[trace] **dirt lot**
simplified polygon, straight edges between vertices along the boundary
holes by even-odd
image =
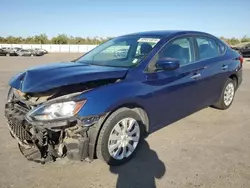
[[[52,188],[58,187],[62,188],[95,187],[109,188],[116,187],[133,187],[144,188],[148,187],[177,188],[205,187],[209,188],[213,187],[222,188],[237,188],[250,187],[250,73],[250,60],[246,60],[244,64],[244,81],[237,93],[234,103],[230,109],[226,111],[220,111],[210,108],[205,109],[160,130],[149,136],[141,149],[133,160],[124,166],[118,167],[110,167],[99,160],[89,163],[69,161],[65,159],[50,164],[42,165],[27,161],[19,152],[16,141],[11,138],[9,134],[3,113],[7,87],[9,78],[16,73],[28,67],[50,62],[66,61],[78,56],[77,54],[49,54],[42,57],[0,57],[0,122],[0,188],[21,187],[27,188],[31,187]]]

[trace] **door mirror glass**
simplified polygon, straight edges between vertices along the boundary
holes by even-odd
[[[156,67],[157,69],[168,70],[175,70],[179,68],[180,66],[179,60],[178,60],[174,58],[163,58],[159,59],[156,63]]]

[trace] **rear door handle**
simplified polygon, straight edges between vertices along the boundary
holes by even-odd
[[[201,75],[200,73],[195,73],[194,75],[189,78],[194,79],[196,79],[202,76]]]
[[[228,65],[223,65],[222,68],[222,70],[227,70],[228,69]]]

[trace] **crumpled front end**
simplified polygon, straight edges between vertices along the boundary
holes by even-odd
[[[37,162],[44,163],[47,161],[55,161],[57,157],[58,159],[67,155],[71,159],[85,160],[84,159],[88,158],[88,149],[89,139],[87,135],[88,127],[83,126],[77,119],[68,121],[56,122],[55,127],[51,123],[46,123],[43,125],[34,125],[28,122],[25,118],[25,116],[28,111],[27,107],[23,106],[15,102],[10,102],[6,104],[5,115],[7,119],[9,128],[11,134],[18,142],[20,150],[25,157],[29,160]]]
[[[79,160],[92,160],[94,156],[89,154],[89,144],[90,140],[89,133],[92,125],[99,121],[101,116],[81,117],[74,116],[66,119],[42,122],[43,121],[34,121],[26,116],[32,109],[36,108],[41,104],[36,104],[33,99],[27,100],[19,90],[12,89],[5,107],[5,115],[7,119],[9,129],[12,136],[17,140],[19,148],[22,154],[29,160],[41,163],[52,161],[66,156],[70,159]],[[49,98],[43,96],[43,100],[47,99]]]

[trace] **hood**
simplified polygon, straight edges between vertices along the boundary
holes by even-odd
[[[25,93],[33,93],[46,91],[57,87],[75,84],[98,80],[106,79],[110,79],[121,78],[125,76],[129,68],[124,68],[110,67],[89,65],[81,63],[69,62],[65,62],[63,63],[59,63],[42,66],[29,69],[13,77],[10,81],[10,86],[19,90]]]

